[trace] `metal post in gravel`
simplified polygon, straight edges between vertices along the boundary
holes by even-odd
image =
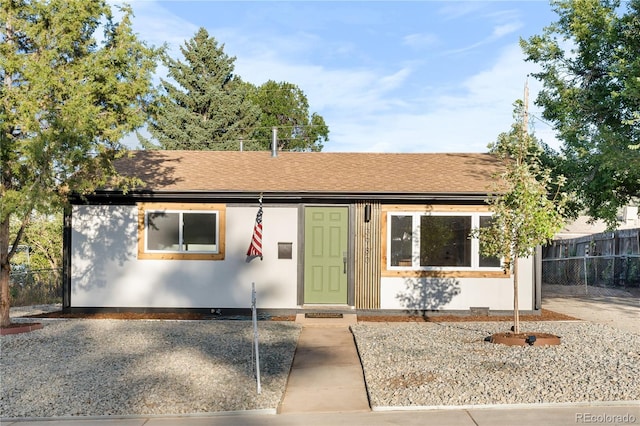
[[[257,384],[257,393],[260,394],[261,392],[260,368],[259,359],[258,334],[257,319],[256,299],[255,282],[252,282],[252,318],[253,326],[254,344],[252,348],[252,356],[255,351],[255,364]]]

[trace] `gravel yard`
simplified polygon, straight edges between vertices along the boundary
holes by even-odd
[[[253,330],[251,321],[134,321],[112,320],[47,320],[43,329],[28,333],[0,337],[0,418],[33,417],[201,413],[206,412],[265,409],[275,409],[282,398],[301,326],[291,322],[259,322],[261,379],[262,393],[257,395],[252,354]]]
[[[396,323],[390,324],[362,323],[352,327],[362,361],[372,407],[405,406],[426,406],[584,402],[601,401],[627,401],[640,400],[640,334],[627,333],[604,325],[582,322],[550,322],[522,323],[522,330],[552,333],[562,337],[562,345],[542,347],[517,347],[488,343],[483,339],[493,333],[506,330],[505,324],[495,323]]]

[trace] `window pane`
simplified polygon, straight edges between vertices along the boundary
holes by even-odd
[[[420,266],[448,266],[471,267],[471,240],[468,238],[471,230],[471,216],[421,216],[420,245]]]
[[[412,266],[412,216],[395,216],[391,216],[391,225],[390,266]]]
[[[480,253],[479,264],[480,267],[500,267],[501,263],[499,258],[494,256],[484,256]],[[491,226],[492,220],[492,216],[480,216],[480,228],[487,227]]]
[[[179,213],[149,212],[147,215],[147,249],[154,250],[179,251]]]
[[[183,229],[184,251],[217,251],[216,230],[216,219],[217,215],[214,213],[183,213]]]

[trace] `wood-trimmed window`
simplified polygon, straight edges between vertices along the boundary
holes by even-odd
[[[386,244],[382,254],[382,276],[420,277],[425,276],[452,277],[506,277],[499,258],[481,256],[479,248],[479,239],[469,237],[472,229],[490,225],[491,213],[487,211],[469,211],[463,208],[461,212],[450,208],[439,211],[409,208],[403,211],[401,206],[396,206],[383,213],[383,240]]]
[[[207,260],[223,260],[225,253],[225,229],[226,205],[222,204],[190,203],[138,203],[138,259]]]

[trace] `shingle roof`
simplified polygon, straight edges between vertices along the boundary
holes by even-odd
[[[495,156],[487,154],[441,153],[341,153],[279,152],[275,158],[267,151],[256,152],[204,151],[135,151],[130,158],[119,159],[116,166],[121,174],[140,177],[146,184],[145,190],[156,192],[255,192],[356,193],[423,193],[474,193],[485,194],[490,191],[494,173],[500,170],[501,163]]]

